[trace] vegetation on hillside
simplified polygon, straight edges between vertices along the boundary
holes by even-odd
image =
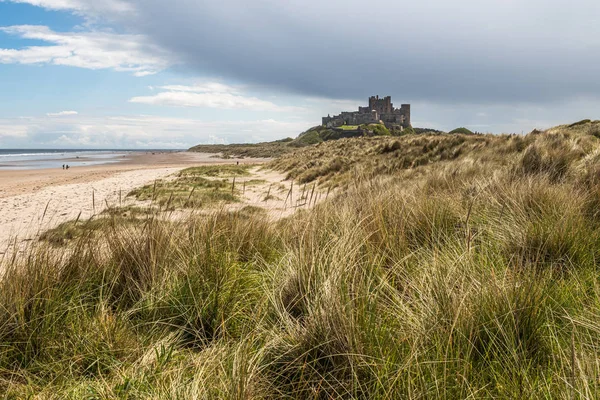
[[[346,139],[304,148],[271,164],[275,168],[285,168],[298,179],[309,179],[307,172],[321,167],[309,163],[321,157],[339,172],[313,176],[324,184],[338,183],[337,195],[313,209],[273,223],[254,212],[201,214],[188,221],[175,223],[149,217],[142,223],[106,227],[102,235],[80,237],[69,252],[41,246],[8,265],[0,284],[0,390],[7,398],[111,398],[368,399],[429,398],[596,398],[600,389],[600,275],[600,120],[518,136],[440,135]]]
[[[464,158],[483,158],[482,162],[494,161],[500,163],[504,162],[503,154],[511,152],[513,148],[524,148],[530,139],[512,135],[497,136],[493,135],[407,135],[400,137],[367,137],[334,141],[303,148],[294,153],[283,155],[270,163],[269,167],[287,172],[288,178],[298,180],[301,184],[316,181],[321,184],[337,186],[351,183],[358,178],[369,179],[378,176],[392,174],[404,170],[411,170],[416,167],[442,161],[449,161]]]
[[[298,148],[314,145],[323,142],[347,138],[369,136],[388,136],[392,133],[382,124],[368,124],[357,126],[343,126],[339,130],[327,128],[323,126],[316,126],[302,133],[295,139],[290,138],[278,141],[249,144],[213,145],[200,145],[192,147],[189,151],[219,154],[224,158],[240,157],[261,158],[274,158],[294,151]],[[415,133],[411,130],[408,130],[402,133]]]
[[[256,143],[236,144],[200,145],[195,146],[189,149],[189,151],[219,155],[224,158],[228,159],[233,157],[250,158],[269,158],[276,157],[282,154],[293,151],[294,147],[288,145],[295,139],[289,138],[271,142]]]
[[[418,134],[442,134],[446,133],[446,132],[430,128],[421,128],[415,127],[413,128],[412,129],[413,133]]]
[[[470,130],[467,128],[463,127],[459,127],[449,132],[451,134],[458,134],[473,135],[474,133]]]

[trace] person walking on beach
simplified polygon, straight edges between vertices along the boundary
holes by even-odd
[[[68,170],[69,169],[69,165],[66,165],[66,169]]]
[[[63,164],[62,167],[63,171],[65,168],[65,164]]]

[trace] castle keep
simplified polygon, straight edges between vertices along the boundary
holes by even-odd
[[[333,128],[345,125],[356,125],[378,123],[383,122],[387,128],[391,129],[398,128],[402,129],[410,126],[410,104],[402,104],[399,109],[394,107],[390,96],[380,99],[379,96],[373,96],[369,98],[369,105],[366,107],[359,107],[358,111],[350,112],[343,112],[336,116],[328,116],[322,118],[322,125],[329,128]]]

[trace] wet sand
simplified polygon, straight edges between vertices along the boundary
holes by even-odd
[[[264,162],[264,159],[227,159],[214,158],[212,154],[184,152],[172,152],[174,153],[138,154],[123,156],[121,161],[117,163],[80,167],[73,167],[68,170],[63,170],[61,165],[68,162],[61,160],[61,164],[55,169],[23,170],[0,170],[0,198],[9,197],[14,195],[31,193],[49,186],[80,183],[87,183],[110,177],[121,172],[137,170],[145,170],[165,168],[183,168],[195,165],[218,164],[229,164],[237,162],[244,163],[257,163]]]

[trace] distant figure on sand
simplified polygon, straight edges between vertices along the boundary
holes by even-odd
[[[63,171],[65,168],[65,164],[63,164],[62,167]]]
[[[70,168],[69,165],[66,165],[66,169],[68,170]]]

